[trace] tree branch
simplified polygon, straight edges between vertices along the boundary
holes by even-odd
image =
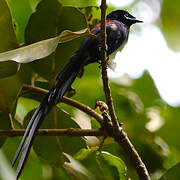
[[[134,165],[138,174],[140,179],[143,180],[150,180],[150,177],[146,168],[143,162],[132,144],[129,139],[127,135],[119,125],[115,112],[112,98],[108,80],[107,72],[106,53],[106,7],[106,0],[101,0],[101,39],[102,37],[101,44],[101,50],[102,70],[102,77],[104,89],[105,94],[110,116],[106,113],[103,113],[104,124],[102,126],[108,134],[109,136],[113,137],[118,144],[123,148],[126,154],[132,162]]]
[[[40,136],[105,136],[105,132],[101,130],[82,129],[73,128],[70,128],[66,129],[42,129],[38,130],[37,135]],[[7,136],[10,137],[23,136],[25,131],[26,130],[21,130],[17,129],[19,130],[0,130],[0,136],[7,137]]]
[[[85,105],[77,101],[67,97],[63,96],[61,100],[61,102],[65,102],[63,103],[70,105],[79,109],[92,117],[93,117],[101,124],[103,124],[103,117],[98,113],[88,106]],[[32,91],[40,93],[46,95],[48,92],[49,91],[41,88],[40,88],[29,85],[23,85],[22,90],[28,91]]]
[[[101,3],[101,39],[102,37],[101,44],[101,53],[102,71],[102,77],[104,89],[105,94],[106,98],[106,104],[107,102],[109,112],[113,125],[115,131],[118,131],[119,127],[119,126],[116,115],[114,110],[113,101],[111,95],[111,91],[109,85],[107,73],[107,69],[106,54],[106,24],[105,26],[106,20],[106,8],[107,8],[106,4],[106,0],[102,0]]]
[[[121,146],[128,157],[134,165],[135,168],[139,176],[140,180],[150,180],[150,177],[147,170],[145,165],[141,159],[141,158],[133,145],[129,139],[126,133],[122,129],[118,131],[114,131],[113,128],[113,126],[110,118],[108,114],[107,113],[103,113],[104,123],[103,129],[104,127],[104,129],[110,137],[113,137],[117,143]]]

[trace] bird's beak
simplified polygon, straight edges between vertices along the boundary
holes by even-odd
[[[134,23],[143,23],[143,21],[135,19],[133,19]]]

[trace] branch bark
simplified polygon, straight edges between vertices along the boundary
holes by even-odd
[[[70,105],[79,109],[92,117],[94,117],[102,126],[103,122],[103,117],[98,113],[88,106],[85,105],[77,101],[67,97],[63,96],[61,100],[61,102],[65,103],[66,104]],[[27,91],[31,91],[40,93],[46,95],[48,92],[48,90],[47,90],[33,86],[29,85],[23,85],[22,90]]]
[[[38,130],[37,135],[40,136],[105,136],[105,132],[101,130],[82,129],[73,128],[70,128],[66,129],[42,129]],[[22,130],[18,129],[19,130],[0,130],[0,138],[1,136],[6,137],[10,137],[23,136],[25,131],[26,130]]]
[[[141,159],[141,158],[133,145],[129,139],[125,131],[122,129],[118,131],[114,131],[113,128],[113,126],[110,118],[108,114],[107,113],[103,113],[104,123],[103,129],[104,127],[104,129],[110,137],[114,138],[114,139],[122,148],[128,157],[131,161],[135,168],[140,179],[141,180],[150,180],[150,177],[145,165]]]
[[[123,148],[126,154],[134,165],[138,174],[140,179],[143,180],[150,180],[150,177],[146,168],[145,165],[141,159],[139,155],[130,141],[127,135],[119,125],[116,114],[115,113],[111,92],[109,85],[107,73],[106,53],[106,8],[107,8],[106,4],[106,0],[101,0],[101,47],[101,51],[102,71],[102,77],[104,89],[104,92],[106,97],[106,101],[108,106],[110,117],[107,113],[103,113],[104,124],[102,126],[108,134],[109,136],[113,137],[118,144]]]
[[[106,4],[106,0],[102,0],[101,3],[101,53],[102,71],[102,77],[104,89],[104,91],[106,98],[106,102],[108,106],[109,113],[112,121],[114,130],[118,132],[119,126],[116,115],[114,109],[113,102],[111,94],[111,90],[110,90],[108,78],[107,74],[107,70],[106,53],[106,20],[106,8],[107,8]]]

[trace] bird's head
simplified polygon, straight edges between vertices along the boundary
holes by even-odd
[[[109,14],[108,14],[106,18],[109,20],[116,20],[121,22],[125,24],[129,27],[133,24],[138,23],[142,23],[143,21],[138,20],[133,16],[126,11],[122,10],[118,10],[114,11]]]

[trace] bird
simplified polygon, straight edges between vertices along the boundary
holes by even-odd
[[[35,111],[26,129],[23,137],[17,150],[12,162],[12,166],[14,166],[22,150],[22,154],[17,168],[16,175],[17,180],[21,174],[28,156],[33,143],[34,138],[37,131],[39,129],[42,122],[53,106],[60,102],[65,93],[70,89],[72,84],[80,71],[85,66],[92,63],[99,63],[101,59],[101,44],[99,40],[94,38],[89,37],[85,37],[82,41],[78,50],[74,53],[70,59],[69,63],[57,74],[55,84],[49,91]],[[107,57],[113,56],[113,53],[117,52],[117,50],[122,50],[124,46],[127,42],[131,25],[136,23],[140,23],[143,21],[138,20],[131,14],[124,10],[115,10],[106,16],[106,28],[107,42],[106,51]],[[99,37],[101,33],[101,25],[99,22],[91,31],[91,33]]]

